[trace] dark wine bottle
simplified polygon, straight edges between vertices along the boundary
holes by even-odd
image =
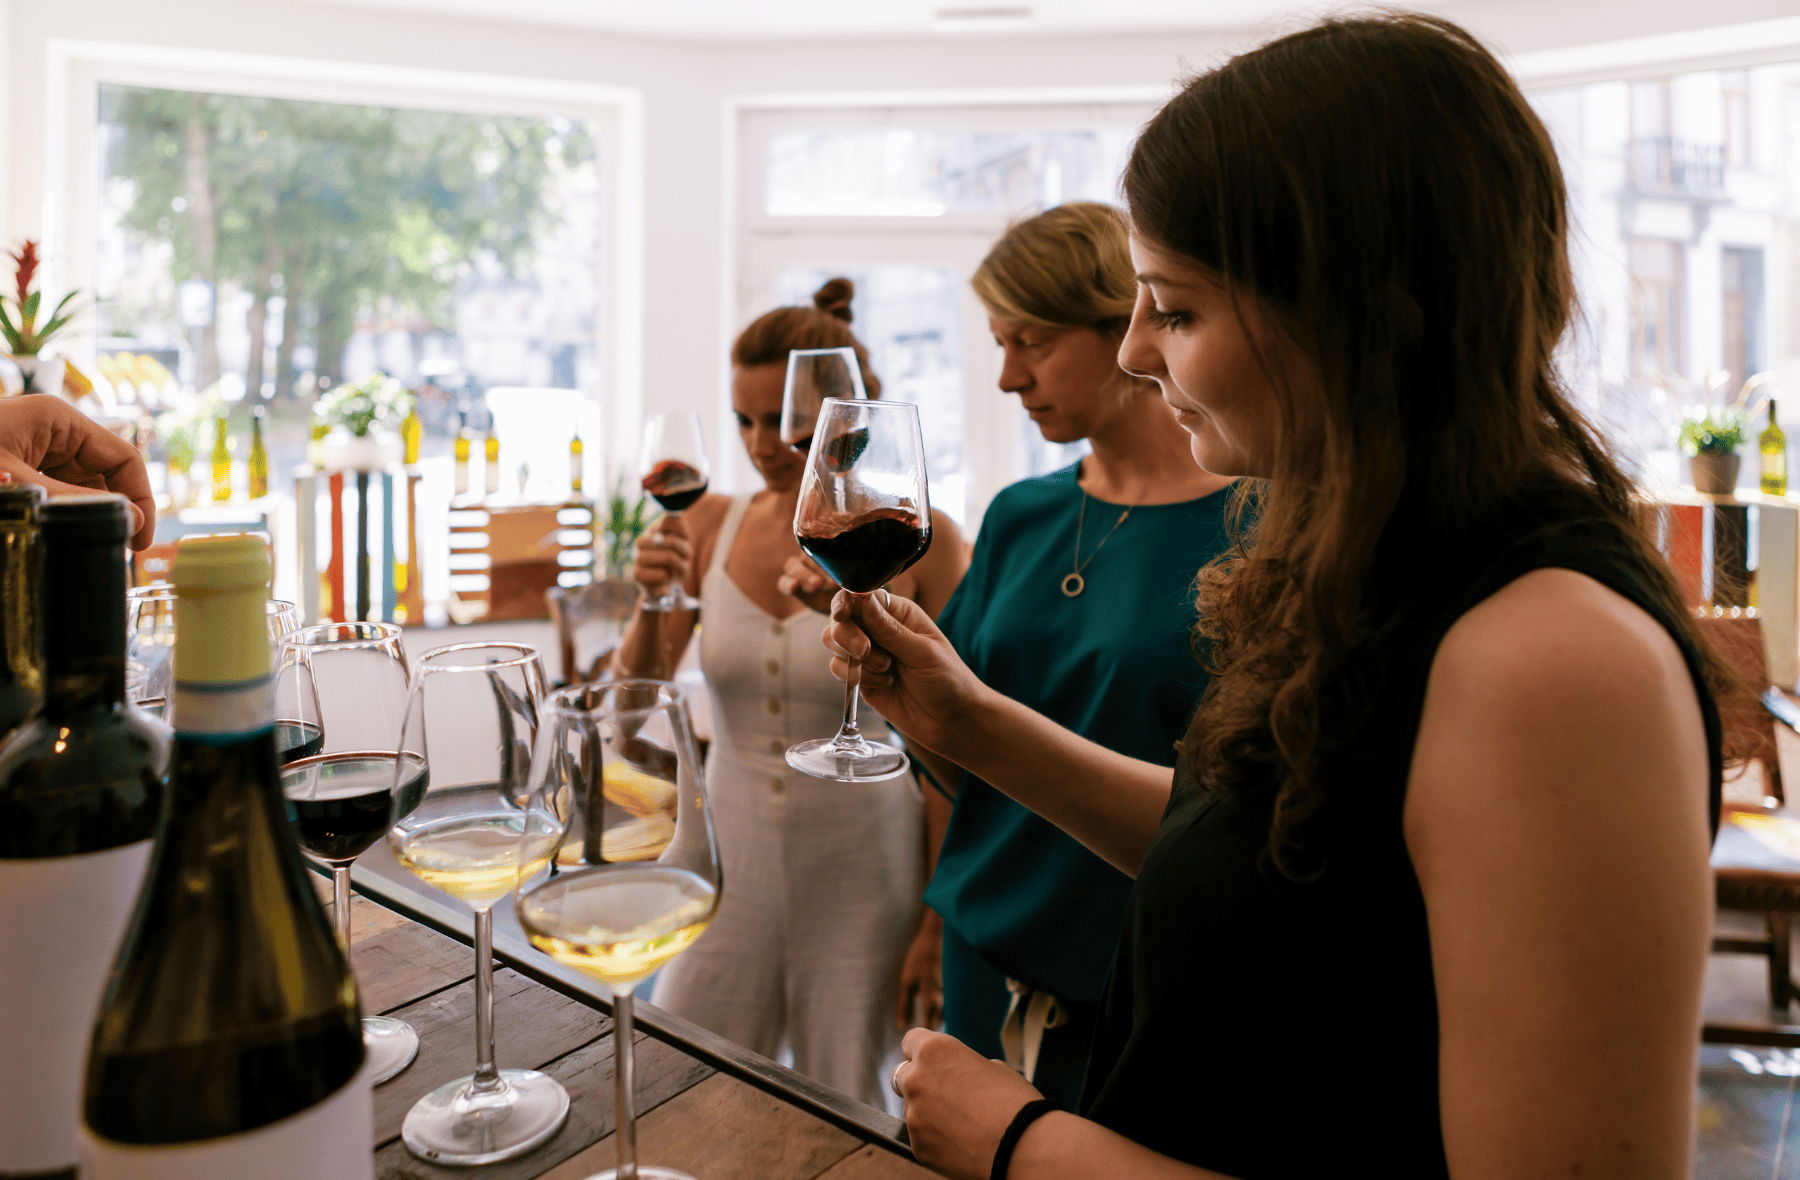
[[[102,1002],[87,1063],[81,1161],[83,1180],[179,1176],[187,1180],[256,1176],[261,1180],[316,1180],[372,1177],[372,1108],[354,979],[308,877],[287,816],[278,774],[265,605],[271,566],[267,547],[253,535],[184,537],[171,571],[177,591],[175,681],[168,710],[175,732],[167,791],[148,877]]]
[[[72,1175],[77,1157],[83,1066],[95,1011],[146,872],[170,747],[166,729],[125,702],[125,542],[130,532],[126,502],[115,495],[58,498],[40,509],[45,591],[32,618],[43,620],[44,705],[0,751],[0,945],[9,948],[6,970],[0,972],[0,1058],[16,1066],[0,1073],[0,1175]]]
[[[32,483],[0,483],[0,740],[24,722],[41,703],[41,661],[38,582],[42,562],[37,514],[44,497],[43,489]]]

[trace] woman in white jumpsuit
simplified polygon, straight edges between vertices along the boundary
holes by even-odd
[[[918,919],[923,863],[923,811],[912,776],[860,787],[812,779],[786,766],[787,746],[836,731],[845,695],[819,642],[820,617],[775,585],[788,558],[801,554],[791,527],[805,458],[781,443],[778,430],[787,351],[797,348],[856,346],[871,396],[880,389],[848,327],[850,283],[833,279],[815,297],[815,308],[781,308],[750,324],[733,347],[733,403],[743,443],[765,486],[749,497],[707,496],[677,520],[666,519],[640,542],[635,577],[652,596],[676,578],[705,604],[700,612],[636,613],[614,661],[619,674],[668,676],[682,656],[697,620],[714,730],[706,768],[723,861],[724,889],[717,918],[696,944],[661,971],[651,1001],[768,1058],[788,1044],[796,1070],[878,1108],[887,1085],[878,1068],[896,1042],[895,978]],[[937,513],[931,552],[889,588],[936,613],[946,603],[968,563],[955,523]],[[873,738],[885,726],[865,709],[863,727]]]

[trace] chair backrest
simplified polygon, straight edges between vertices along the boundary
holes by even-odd
[[[1757,698],[1771,684],[1760,618],[1753,616],[1714,616],[1709,610],[1698,618],[1699,630],[1711,648],[1728,666],[1748,690],[1718,702],[1727,748],[1736,748],[1760,763],[1766,796],[1785,802],[1773,717]]]

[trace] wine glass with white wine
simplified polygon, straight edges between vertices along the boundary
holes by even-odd
[[[521,889],[514,903],[521,926],[535,948],[609,986],[614,994],[616,1133],[618,1166],[589,1180],[692,1180],[676,1170],[637,1166],[633,1090],[633,988],[700,937],[717,911],[722,883],[719,854],[697,746],[682,688],[660,681],[626,680],[572,686],[549,695],[532,761],[527,831],[552,828],[559,838],[547,868],[534,838],[518,842]]]
[[[393,790],[387,842],[396,860],[423,880],[467,904],[474,911],[477,1051],[475,1073],[437,1087],[414,1104],[402,1124],[402,1140],[413,1154],[432,1163],[471,1167],[522,1155],[554,1135],[566,1116],[569,1096],[557,1081],[537,1071],[496,1068],[493,1042],[492,905],[548,863],[562,831],[527,809],[528,775],[546,681],[536,648],[510,642],[443,646],[425,654],[414,669],[398,750],[397,778],[405,774],[412,755],[424,761],[429,775],[422,789]]]

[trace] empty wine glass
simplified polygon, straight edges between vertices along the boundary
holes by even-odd
[[[531,756],[546,680],[536,648],[510,643],[469,643],[437,648],[417,661],[398,748],[402,764],[416,753],[429,769],[422,789],[392,792],[388,844],[397,861],[423,880],[466,903],[474,911],[477,1055],[475,1074],[443,1084],[419,1100],[403,1119],[402,1138],[409,1151],[429,1162],[463,1166],[486,1164],[524,1154],[556,1133],[568,1111],[568,1094],[556,1080],[537,1071],[496,1068],[494,1058],[491,906],[549,861],[561,831],[527,810]]]
[[[670,518],[677,518],[706,493],[710,476],[699,414],[653,414],[646,420],[642,452],[642,486],[659,504]],[[642,602],[641,609],[651,611],[698,610],[701,602],[687,594],[682,586],[672,583],[662,596]]]
[[[855,350],[849,347],[822,349],[796,349],[789,352],[780,427],[780,439],[796,451],[805,451],[809,447],[823,401],[830,399],[852,400],[867,398]]]
[[[796,538],[805,552],[853,597],[852,615],[869,595],[925,555],[932,537],[923,441],[916,406],[884,401],[827,399],[823,404],[801,484],[794,526]],[[799,743],[785,752],[788,764],[811,776],[845,782],[876,782],[899,776],[909,767],[905,754],[895,747],[863,738],[857,725],[860,664],[852,662],[846,687],[844,719],[836,736]]]
[[[609,986],[614,996],[616,1135],[619,1165],[588,1180],[691,1180],[679,1171],[636,1165],[632,988],[698,939],[716,913],[722,885],[719,855],[696,742],[682,689],[659,681],[627,680],[574,686],[553,692],[546,702],[532,762],[528,833],[545,826],[558,834],[553,858],[546,864],[535,836],[521,838],[517,858],[523,883],[514,903],[521,926],[535,948]]]
[[[176,593],[168,582],[127,589],[127,692],[129,701],[161,717],[173,675],[174,617]],[[301,626],[299,607],[288,601],[270,598],[266,605],[271,646],[278,652],[281,637]]]
[[[332,872],[335,922],[348,954],[350,939],[350,868],[355,859],[387,831],[393,792],[423,791],[428,771],[422,753],[398,749],[409,685],[400,627],[384,622],[328,623],[296,630],[284,636],[275,688],[278,756],[283,764],[282,781],[302,850]],[[403,1071],[418,1053],[418,1033],[402,1019],[377,1015],[363,1017],[362,1025],[372,1084],[380,1084]],[[330,723],[327,729],[321,702],[330,702]]]

